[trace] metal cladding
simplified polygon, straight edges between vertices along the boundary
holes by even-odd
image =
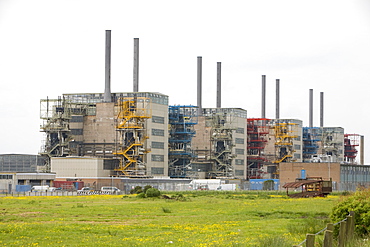
[[[106,30],[106,36],[105,55],[105,85],[104,98],[104,102],[110,102],[112,101],[111,96],[110,78],[111,76],[111,30]]]
[[[133,92],[138,92],[139,90],[139,38],[134,38],[134,59],[133,76]]]
[[[202,109],[202,58],[203,57],[199,56],[197,58],[197,105],[199,109],[199,115],[201,115]]]
[[[313,89],[309,89],[309,127],[312,128],[313,126]]]
[[[266,113],[265,115],[266,111],[265,112],[266,104],[266,75],[262,75],[262,101],[261,116],[262,118],[266,118]]]
[[[221,62],[217,62],[217,99],[216,106],[217,108],[221,108]]]
[[[280,94],[280,80],[278,79],[276,79],[276,117],[274,118],[279,119],[280,117],[280,96],[279,98]]]
[[[324,127],[324,92],[320,92],[320,127]]]

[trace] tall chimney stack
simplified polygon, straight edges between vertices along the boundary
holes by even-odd
[[[139,92],[139,38],[134,38],[134,59],[133,76],[133,92]]]
[[[266,118],[265,110],[266,100],[266,75],[262,75],[262,99],[261,116],[262,118]]]
[[[217,62],[217,101],[216,106],[217,108],[221,108],[221,62]]]
[[[202,115],[202,58],[203,57],[199,56],[197,58],[197,104],[199,111],[198,115]]]
[[[362,134],[360,137],[360,163],[361,165],[365,165],[364,156],[364,137]]]
[[[279,98],[280,94],[280,80],[278,79],[276,79],[276,119],[279,119],[280,117],[280,96]]]
[[[320,127],[324,127],[324,92],[320,92]]]
[[[105,85],[104,98],[104,102],[110,102],[112,101],[111,94],[111,86],[110,88],[111,81],[110,83],[111,75],[111,30],[106,30],[106,36],[105,55]]]
[[[313,89],[309,89],[309,127],[312,128],[313,126]]]

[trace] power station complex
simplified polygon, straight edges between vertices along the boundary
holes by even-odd
[[[358,134],[345,134],[344,129],[340,127],[325,127],[323,119],[323,93],[320,94],[320,127],[314,127],[312,123],[313,90],[309,89],[310,109],[310,127],[303,127],[302,121],[297,119],[279,119],[279,80],[276,80],[276,119],[268,119],[265,115],[265,100],[266,76],[262,76],[262,110],[260,118],[248,118],[246,110],[239,108],[221,108],[221,63],[217,62],[217,104],[215,108],[202,108],[202,57],[197,57],[197,105],[169,105],[169,96],[156,92],[139,92],[139,39],[134,38],[134,62],[133,91],[112,93],[110,89],[110,55],[111,32],[107,29],[106,34],[105,93],[86,93],[64,94],[57,99],[41,99],[40,103],[41,131],[46,134],[40,154],[44,159],[44,164],[37,164],[38,172],[56,173],[56,180],[77,180],[92,184],[108,178],[146,180],[155,179],[221,179],[229,181],[249,181],[257,179],[267,179],[280,180],[280,183],[294,181],[301,169],[306,169],[311,176],[318,176],[332,179],[338,182],[349,181],[370,182],[370,167],[364,165],[364,137]],[[362,175],[362,181],[358,176]]]

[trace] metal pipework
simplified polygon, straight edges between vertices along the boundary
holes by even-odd
[[[111,30],[106,30],[106,36],[105,55],[105,85],[104,98],[104,102],[110,102],[112,101],[111,94],[111,86],[110,88],[111,80]]]
[[[312,128],[313,126],[313,89],[309,89],[309,127]]]
[[[264,118],[266,117],[265,111],[266,99],[266,75],[262,75],[262,102],[261,113],[261,117]]]
[[[199,115],[203,115],[201,114],[202,112],[202,58],[203,57],[199,56],[197,58],[197,105],[199,109]]]
[[[280,96],[279,98],[280,92],[280,80],[278,79],[276,79],[276,117],[274,118],[279,119],[280,117]]]
[[[221,108],[221,62],[217,62],[217,99],[216,106],[217,108]]]
[[[139,90],[139,38],[134,38],[134,56],[133,79],[133,92],[138,92]]]

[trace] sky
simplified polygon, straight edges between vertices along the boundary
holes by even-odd
[[[249,118],[261,117],[261,87],[262,75],[266,75],[267,96],[266,107],[266,118],[275,118],[275,80],[280,79],[280,118],[303,120],[303,126],[309,126],[309,90],[314,89],[314,126],[320,126],[320,92],[324,92],[324,127],[344,127],[345,133],[365,135],[365,163],[370,165],[370,85],[370,0],[258,0],[232,0],[228,1],[210,0],[165,1],[139,0],[135,1],[111,0],[0,0],[0,153],[37,154],[42,146],[43,135],[40,131],[40,99],[55,99],[65,93],[103,93],[105,80],[105,30],[112,30],[111,92],[133,92],[133,50],[134,38],[140,38],[139,92],[157,92],[168,95],[170,105],[197,105],[197,57],[202,55],[203,107],[216,107],[217,62],[222,62],[222,106],[247,109]]]

